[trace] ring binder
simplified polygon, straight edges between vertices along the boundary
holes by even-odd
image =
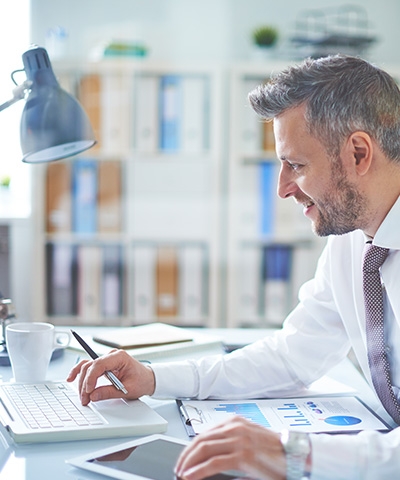
[[[323,395],[283,398],[228,400],[204,400],[188,399],[176,400],[182,422],[189,437],[193,437],[237,415],[273,431],[280,432],[285,428],[298,429],[308,433],[357,433],[363,430],[387,431],[391,429],[389,425],[356,396],[336,395]]]
[[[194,406],[190,405],[183,405],[182,400],[176,400],[181,419],[189,437],[195,437],[196,434],[193,428],[192,423],[193,422],[203,423],[203,415],[202,411],[198,408]],[[188,414],[187,408],[193,409],[196,413],[197,417]]]

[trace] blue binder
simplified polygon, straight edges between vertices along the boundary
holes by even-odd
[[[276,195],[275,174],[275,165],[273,161],[269,161],[260,163],[260,198],[261,206],[260,210],[261,214],[260,225],[261,235],[272,235],[274,232],[274,225],[275,219],[274,215]]]
[[[160,141],[159,146],[161,150],[168,151],[174,151],[179,150],[181,141],[180,136],[182,108],[181,78],[176,75],[165,75],[161,77],[160,84],[160,111],[159,115],[160,121]]]
[[[75,161],[73,165],[72,190],[72,219],[73,231],[76,233],[82,233],[87,234],[97,232],[97,191],[98,187],[97,176],[97,161],[89,159],[80,159]]]
[[[266,282],[272,280],[281,280],[289,283],[291,277],[292,261],[292,252],[293,248],[291,245],[279,244],[272,244],[263,247],[263,281]]]

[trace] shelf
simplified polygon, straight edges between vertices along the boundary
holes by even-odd
[[[69,161],[34,168],[34,218],[33,269],[37,278],[33,293],[32,320],[77,325],[130,325],[162,321],[184,326],[231,327],[249,326],[262,327],[278,326],[296,302],[298,286],[312,276],[321,245],[313,235],[301,208],[292,201],[279,199],[275,193],[280,165],[275,153],[272,124],[261,121],[249,107],[247,93],[274,71],[287,66],[284,62],[266,65],[205,66],[167,65],[118,59],[114,61],[62,66],[59,72],[63,85],[80,98],[94,125],[99,141],[97,147]],[[99,192],[112,183],[115,187],[108,207],[107,221],[119,220],[107,231],[99,227]],[[275,278],[267,285],[266,259],[274,250],[289,263],[282,278]],[[104,259],[106,248],[119,250],[119,259],[111,268]],[[117,166],[119,177],[104,175],[103,187],[99,187],[99,171]],[[92,176],[76,183],[75,173],[86,164]],[[48,200],[51,189],[59,200],[51,207]],[[160,101],[160,96],[167,94],[167,105]],[[58,255],[64,268],[56,269]],[[52,171],[61,183],[49,179]],[[76,193],[77,184],[87,188]],[[161,139],[169,131],[172,137]],[[92,212],[84,202],[90,201]]]
[[[57,323],[109,325],[138,324],[161,320],[175,324],[193,326],[218,326],[220,310],[220,257],[219,232],[220,212],[221,136],[212,129],[221,123],[221,72],[212,68],[163,65],[126,59],[113,59],[100,62],[54,66],[63,86],[78,97],[90,118],[98,143],[94,148],[68,161],[50,165],[36,171],[35,186],[39,207],[36,222],[39,241],[36,263],[40,279],[35,307],[35,317]],[[120,249],[114,264],[108,266],[105,257],[107,249]],[[100,175],[105,168],[109,168],[102,182]]]

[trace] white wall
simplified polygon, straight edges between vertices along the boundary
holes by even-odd
[[[28,217],[30,213],[30,178],[31,166],[23,163],[19,140],[20,117],[25,103],[22,101],[1,112],[0,119],[1,142],[0,147],[0,178],[4,176],[10,176],[11,182],[8,195],[3,194],[0,200],[0,223],[10,227],[9,234],[10,278],[11,290],[10,295],[16,309],[17,316],[22,320],[30,320],[30,315],[32,283],[33,273],[31,269],[32,248],[30,223]],[[0,7],[0,43],[1,47],[0,80],[1,103],[5,102],[12,98],[12,91],[15,86],[10,77],[11,72],[22,68],[21,54],[25,51],[30,38],[29,27],[29,0],[16,0],[12,2],[1,2]],[[17,74],[15,78],[20,84],[25,79],[24,74]]]
[[[69,33],[67,55],[74,58],[87,58],[93,48],[112,38],[141,39],[149,45],[152,57],[156,59],[188,59],[220,61],[233,60],[243,60],[249,57],[251,52],[250,32],[255,26],[265,23],[273,24],[279,27],[283,39],[287,39],[293,33],[296,19],[303,9],[334,7],[349,3],[365,7],[372,28],[379,38],[379,42],[371,49],[370,56],[372,60],[391,64],[400,62],[399,46],[400,42],[400,30],[398,24],[400,17],[400,2],[396,0],[353,0],[349,2],[333,0],[256,0],[114,0],[31,0],[31,13],[32,23],[31,36],[32,42],[44,46],[48,29],[61,24]]]

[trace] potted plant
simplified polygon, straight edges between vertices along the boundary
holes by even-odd
[[[0,187],[3,188],[8,189],[10,185],[10,176],[6,175],[0,178]]]
[[[252,35],[253,41],[256,46],[263,48],[268,48],[274,46],[277,41],[278,37],[278,31],[275,27],[268,25],[264,25],[258,27],[253,30]]]

